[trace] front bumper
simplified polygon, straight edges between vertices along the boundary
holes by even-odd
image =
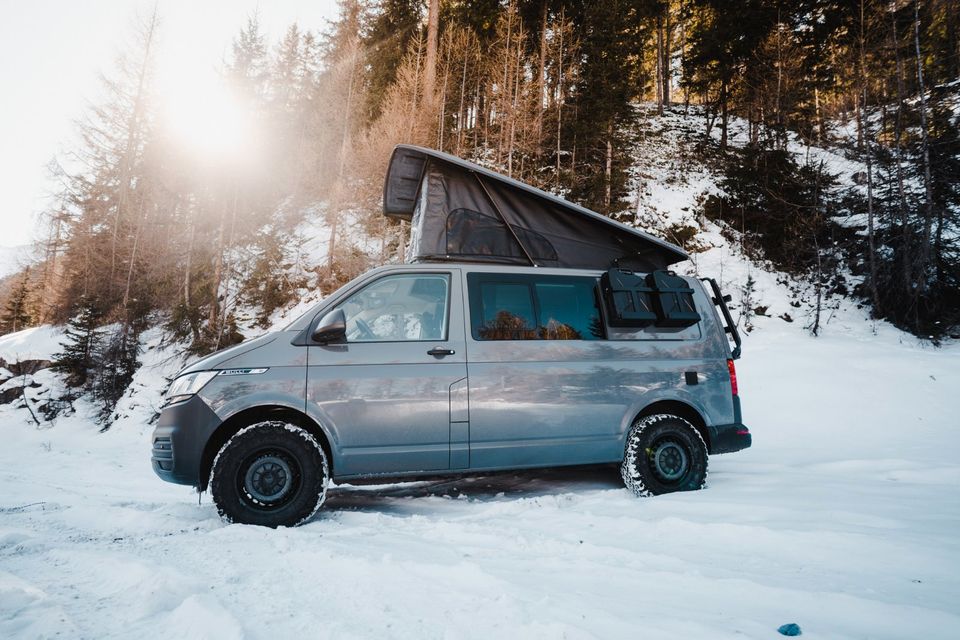
[[[155,472],[160,478],[168,482],[201,487],[200,471],[204,449],[211,436],[221,422],[219,418],[200,397],[195,395],[187,401],[166,407],[162,410],[152,437],[152,465]]]
[[[709,426],[707,428],[709,432],[710,440],[710,454],[720,454],[738,451],[750,447],[752,443],[752,437],[747,427],[740,422],[734,424]]]

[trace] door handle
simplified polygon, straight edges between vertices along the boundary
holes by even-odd
[[[439,347],[434,347],[427,352],[427,354],[433,356],[437,357],[441,357],[455,354],[455,350]]]

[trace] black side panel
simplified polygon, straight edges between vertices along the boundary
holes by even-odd
[[[657,270],[647,276],[647,283],[656,291],[655,300],[657,315],[657,326],[680,328],[690,326],[700,321],[700,316],[696,309],[693,297],[693,291],[684,279],[669,271]]]
[[[653,289],[648,286],[644,276],[634,274],[620,269],[614,268],[603,274],[600,281],[609,324],[614,327],[633,327],[640,328],[653,324],[657,319],[652,300]]]
[[[427,158],[421,153],[399,147],[395,149],[388,168],[388,172],[384,185],[384,212],[386,216],[410,220],[416,205],[417,196]]]

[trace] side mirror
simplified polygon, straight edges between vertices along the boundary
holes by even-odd
[[[346,317],[343,309],[336,309],[323,316],[312,333],[310,338],[314,341],[322,344],[341,343],[346,341]]]

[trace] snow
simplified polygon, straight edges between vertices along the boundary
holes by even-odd
[[[27,360],[52,360],[54,355],[62,350],[63,328],[47,325],[43,325],[0,336],[0,359],[8,363],[14,363]]]
[[[796,622],[808,638],[952,638],[960,622],[960,567],[959,430],[960,348],[934,348],[885,326],[868,324],[851,309],[840,309],[819,339],[775,316],[757,318],[737,367],[746,418],[756,442],[748,451],[713,457],[707,489],[638,500],[622,485],[616,467],[547,471],[379,486],[332,486],[323,510],[302,528],[273,530],[222,523],[207,496],[198,505],[192,489],[164,483],[153,475],[149,462],[150,416],[175,360],[169,347],[153,347],[114,428],[100,434],[81,402],[76,413],[35,429],[22,409],[0,406],[0,482],[0,637],[191,637],[195,638],[338,637],[438,637],[623,638],[636,636],[702,638],[772,638],[780,625]],[[22,353],[48,352],[50,331],[35,331],[16,339]],[[789,297],[775,282],[760,288],[773,307]],[[727,278],[745,266],[732,256],[722,256]]]

